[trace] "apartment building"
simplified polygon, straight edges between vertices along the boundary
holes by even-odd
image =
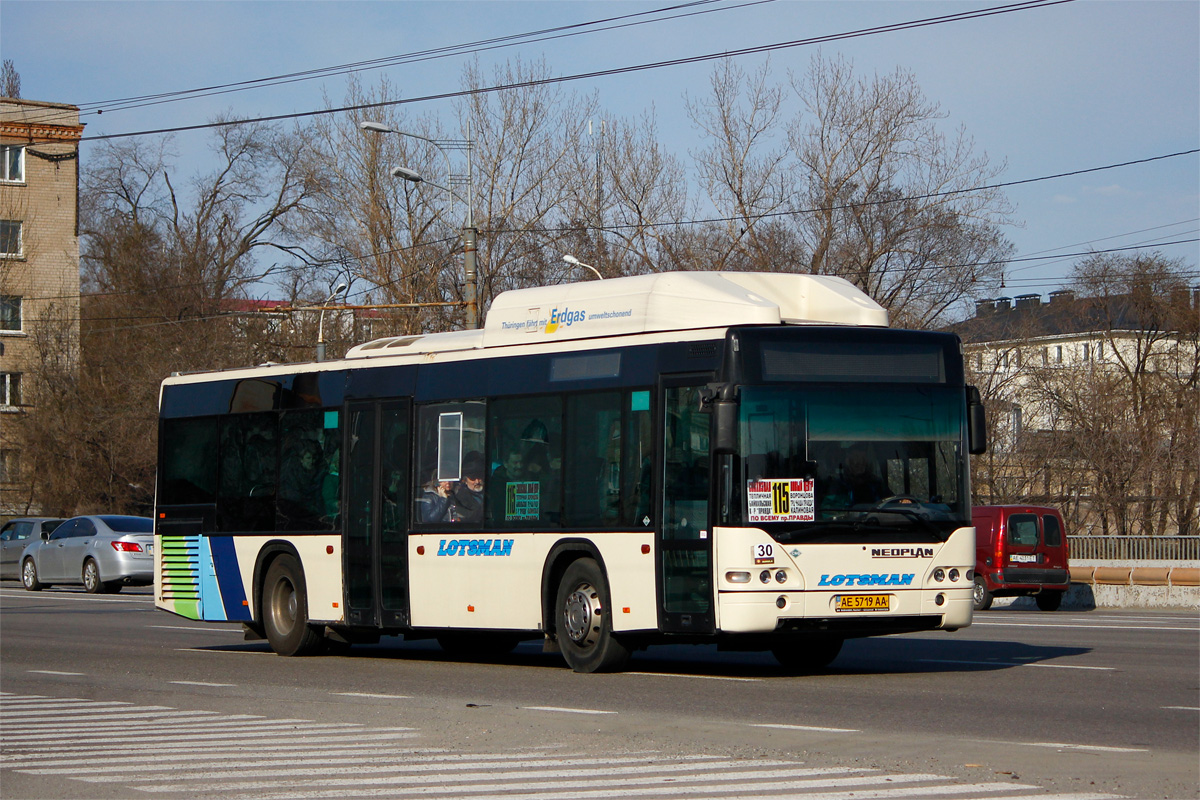
[[[83,129],[76,106],[0,97],[0,517],[36,512],[22,468],[22,427],[37,408],[31,403],[39,343],[52,324],[58,346],[68,358],[74,358],[78,348],[80,279],[77,200],[79,176],[79,143]]]

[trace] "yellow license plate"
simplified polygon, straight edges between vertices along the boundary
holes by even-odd
[[[836,611],[890,611],[890,595],[885,594],[875,595],[863,594],[859,595],[843,595],[838,598],[836,606]]]

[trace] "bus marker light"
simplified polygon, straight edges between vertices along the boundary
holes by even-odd
[[[425,549],[423,545],[421,545],[417,547],[416,551],[418,555],[424,555],[424,549]]]
[[[727,581],[731,583],[749,583],[751,578],[750,572],[746,571],[728,571],[725,576]]]
[[[249,601],[247,600],[243,600],[242,603],[243,606],[247,606],[249,605]]]
[[[623,613],[627,614],[631,613],[631,609],[628,607],[623,607],[622,610]]]
[[[336,609],[337,608],[339,607],[339,603],[337,602],[333,602],[332,605],[332,607]]]
[[[467,609],[469,613],[474,613],[475,609],[476,608],[472,605],[468,605]]]
[[[650,544],[643,544],[641,547],[642,554],[649,554],[651,550]]]
[[[330,545],[328,546],[327,547],[327,554],[333,554],[334,550],[334,546]]]

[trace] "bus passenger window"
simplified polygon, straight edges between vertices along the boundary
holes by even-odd
[[[275,531],[276,480],[277,476],[277,413],[261,413],[232,415],[221,419],[217,516],[218,530],[229,532]]]
[[[488,521],[491,526],[507,528],[538,527],[558,524],[560,520],[563,469],[562,402],[558,395],[493,401],[489,410],[489,473],[486,490]]]
[[[485,404],[483,400],[425,405],[418,409],[415,470],[414,517],[417,523],[442,524],[456,523],[472,527],[482,526],[483,512],[482,482],[486,477],[486,465],[483,457],[485,438]]]

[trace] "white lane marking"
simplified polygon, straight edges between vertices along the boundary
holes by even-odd
[[[1106,753],[1141,753],[1150,752],[1149,748],[1130,748],[1083,744],[1044,742],[1012,741],[982,740],[978,739],[973,741],[986,744],[998,744],[1014,746],[1023,746]]]
[[[0,756],[0,764],[6,768],[57,766],[69,764],[94,764],[97,757],[105,764],[136,763],[144,768],[148,761],[158,763],[196,761],[210,762],[217,758],[223,764],[232,759],[246,756],[244,746],[222,742],[189,744],[174,746],[150,745],[123,745],[121,751],[135,755],[113,756],[111,747],[98,748],[93,744],[57,747],[54,752],[25,753]],[[301,743],[255,746],[255,754],[274,753],[272,764],[297,758],[310,760],[314,757],[328,757],[331,753],[338,756],[339,760],[348,754],[351,759],[360,751],[364,757],[376,757],[380,751],[379,742],[355,742],[343,744]],[[386,751],[393,756],[442,752],[438,749],[420,748],[390,748]],[[445,757],[478,759],[475,755]],[[485,758],[507,758],[515,756],[490,755]]]
[[[231,650],[222,650],[203,648],[177,648],[174,652],[213,654],[227,655],[229,654],[246,655],[275,656],[274,652],[270,650],[239,650],[235,651]]]
[[[1082,625],[1056,623],[1003,622],[979,622],[972,620],[972,626],[1034,627],[1041,628],[1069,628],[1076,631],[1097,629],[1108,630],[1137,631],[1178,631],[1197,632],[1197,627],[1107,625],[1094,624]]]
[[[864,798],[911,797],[925,797],[937,795],[953,795],[960,796],[1000,791],[1035,790],[1040,787],[1028,784],[995,783],[885,788],[839,792],[813,793],[805,789],[824,782],[791,781],[787,782],[766,782],[759,784],[740,784],[737,788],[742,794],[733,793],[730,786],[688,785],[685,796],[715,795],[724,800],[860,800]],[[511,800],[515,797],[532,798],[539,800],[609,800],[615,795],[610,788],[572,791],[545,791],[547,784],[540,782],[535,784],[495,785],[495,789],[535,792],[537,794],[475,794],[479,791],[487,791],[488,787],[456,786],[435,787],[404,794],[417,795],[436,793],[442,796],[469,797],[473,800]],[[290,791],[285,793],[254,795],[255,800],[317,800],[321,798],[345,798],[346,789],[335,789],[314,791]],[[676,785],[657,787],[647,787],[624,793],[630,796],[680,796],[680,787]],[[371,789],[356,789],[352,792],[355,797],[396,796],[394,781],[392,785]],[[796,793],[780,794],[780,790],[802,790]],[[865,779],[850,779],[860,786]],[[930,776],[915,776],[927,780]],[[167,790],[178,788],[167,786]]]
[[[185,626],[152,625],[147,627],[154,629],[175,630],[194,632],[200,632],[224,634],[231,634],[243,637],[244,633],[241,629],[232,629],[225,627],[205,626],[207,627]]]
[[[1165,710],[1172,710],[1195,711],[1200,711],[1200,707],[1176,706],[1166,706],[1161,708]]]
[[[213,782],[220,779],[261,779],[275,777],[304,777],[308,786],[383,784],[404,776],[403,784],[442,783],[450,779],[457,782],[484,782],[488,788],[495,788],[498,778],[601,778],[618,774],[703,772],[729,769],[733,764],[726,760],[703,763],[666,764],[650,763],[643,757],[587,758],[572,756],[569,760],[570,767],[564,767],[564,758],[550,757],[498,762],[474,761],[463,764],[397,762],[396,758],[376,757],[370,760],[387,763],[380,766],[324,765],[307,762],[305,770],[286,766],[272,760],[240,764],[228,763],[212,764],[213,769],[196,772],[180,772],[177,768],[158,770],[170,772],[173,788],[164,791],[188,791],[196,787],[182,787],[177,781],[202,780],[206,791],[238,789],[279,788],[279,781],[247,784],[247,780],[229,780],[223,784]],[[778,761],[752,761],[745,764],[746,769],[757,766],[790,766],[794,769],[780,771],[780,776],[853,772],[849,769],[817,770],[799,767],[796,762]],[[90,782],[140,782],[163,779],[164,775],[150,774],[145,765],[128,767],[146,773],[90,779]],[[687,775],[680,777],[663,777],[662,782],[687,780]],[[698,773],[695,779],[710,781],[716,776]],[[335,777],[340,775],[363,776],[360,781]],[[138,787],[146,791],[163,790],[156,787]],[[770,776],[762,772],[747,772],[742,777],[756,774]],[[368,775],[386,775],[390,777],[376,778]]]
[[[123,598],[99,597],[84,593],[82,588],[77,592],[39,592],[35,593],[25,592],[4,592],[4,597],[17,598],[22,598],[30,600],[68,600],[98,603],[126,603],[147,604],[153,601],[153,597],[149,595],[129,595]]]
[[[846,729],[829,727],[807,726],[790,724],[761,723],[757,724],[747,724],[750,727],[817,732],[842,733],[857,733],[862,731],[857,729]]]
[[[792,778],[786,781],[742,783],[750,789],[789,789],[870,785],[883,782],[902,783],[945,779],[934,775],[908,775],[808,778],[837,771],[800,768],[791,770],[735,771],[711,774],[617,777],[643,771],[665,771],[651,766],[608,770],[603,768],[575,771],[568,769],[493,774],[447,784],[445,775],[404,778],[404,784],[438,784],[407,791],[405,795],[437,793],[442,796],[459,797],[497,790],[537,792],[533,797],[597,797],[610,798],[618,795],[611,790],[624,786],[632,791],[618,793],[626,796],[664,794],[691,796],[698,793],[727,793],[731,787],[710,785],[715,781],[753,781],[757,778]],[[328,779],[305,780],[305,786],[347,786],[356,789],[362,786],[396,784],[395,775],[390,777],[366,778],[360,780]],[[278,789],[279,781],[250,782],[232,782],[204,784],[205,791]],[[137,787],[144,791],[190,791],[175,784]],[[541,794],[548,787],[547,780],[553,780],[553,793]],[[719,769],[735,766],[727,762],[714,768]],[[565,789],[584,790],[565,794]],[[492,795],[513,798],[521,795]],[[532,781],[523,783],[513,783],[509,781]],[[598,792],[595,787],[606,787]]]
[[[350,692],[334,692],[330,694],[337,696],[354,697],[372,699],[412,699],[411,696],[383,694]]]
[[[170,684],[207,687],[232,687],[237,684],[194,681],[183,681],[177,680],[175,681],[169,681]]]
[[[84,673],[49,670],[27,670],[28,673],[33,674],[41,674],[59,676],[83,676],[86,674]]]
[[[625,675],[659,677],[678,678],[695,679],[718,680],[744,682],[764,682],[765,679],[759,678],[753,678],[722,676],[668,673],[628,671],[623,673]]]
[[[336,741],[333,737],[344,739],[353,734],[355,741],[363,741],[371,739],[410,738],[420,735],[412,728],[397,727],[378,729],[372,729],[371,735],[364,736],[360,733],[362,729],[358,727],[351,729],[343,728],[332,730],[328,726],[317,728],[291,728],[283,730],[276,730],[272,727],[267,728],[273,739],[288,740],[311,737],[326,737],[324,741]],[[160,743],[178,743],[225,740],[245,740],[247,733],[244,729],[232,729],[217,733],[189,734],[185,731],[178,734],[169,734],[159,735],[156,740]],[[67,737],[39,736],[29,738],[37,738],[40,744],[43,739],[79,744],[94,743],[94,736]],[[131,738],[138,739],[141,735],[140,730],[129,733]],[[113,740],[114,746],[126,746],[123,741]],[[252,732],[263,733],[260,727]]]
[[[119,709],[115,709],[116,713],[105,712],[105,716],[109,719],[136,718],[158,716],[170,716],[194,712],[183,712],[167,707],[150,706],[134,707],[127,706]],[[21,710],[17,711],[5,711],[6,721],[15,718],[22,718],[45,719],[46,713],[42,710]],[[55,717],[90,715],[97,713],[95,708],[68,708],[53,711]]]
[[[611,711],[558,707],[533,706],[531,707],[517,707],[523,710],[543,711],[547,712],[568,713],[588,715],[614,715],[619,712]]]
[[[972,665],[995,667],[1035,667],[1108,671],[1115,671],[1114,667],[1110,667],[1060,664],[1026,663],[1016,662],[984,661],[941,659],[918,659],[918,663],[934,663]]]

